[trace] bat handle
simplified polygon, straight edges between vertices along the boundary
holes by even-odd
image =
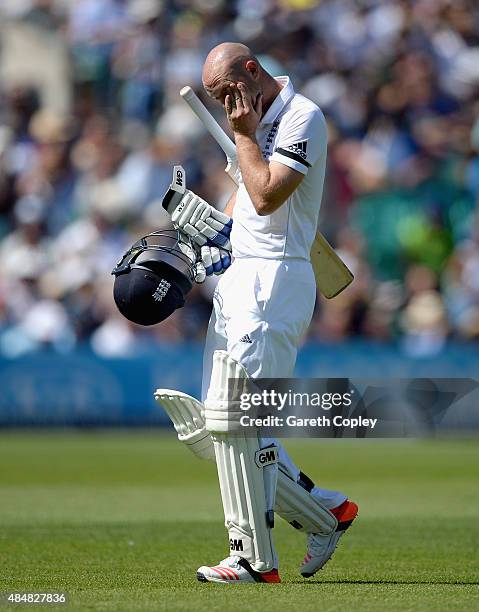
[[[233,181],[236,185],[239,185],[239,179],[238,175],[240,172],[237,163],[236,159],[233,159],[229,157],[227,157],[227,165],[225,169],[225,171],[228,175]]]

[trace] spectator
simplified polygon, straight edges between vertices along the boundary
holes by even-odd
[[[213,279],[191,291],[186,307],[155,329],[144,330],[119,317],[112,299],[110,270],[124,250],[140,235],[169,223],[159,202],[169,183],[172,164],[185,165],[189,186],[221,208],[230,189],[221,153],[177,95],[180,87],[187,83],[201,91],[201,65],[209,49],[222,40],[237,38],[249,43],[273,71],[291,74],[296,87],[318,103],[325,112],[330,132],[328,172],[321,216],[322,227],[356,275],[356,282],[334,301],[319,299],[308,337],[334,342],[353,337],[396,343],[411,356],[425,356],[441,350],[449,338],[472,342],[479,340],[479,6],[471,0],[387,0],[383,2],[266,0],[262,2],[213,0],[80,0],[76,1],[25,0],[3,3],[0,133],[0,350],[14,356],[47,345],[62,351],[86,343],[103,355],[124,355],[149,344],[200,339],[208,319]],[[58,94],[55,98],[26,61],[33,46]]]

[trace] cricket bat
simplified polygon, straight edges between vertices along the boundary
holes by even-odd
[[[318,289],[328,299],[335,297],[345,289],[352,281],[354,277],[352,273],[320,232],[318,232],[313,242],[310,255]],[[238,185],[234,170],[234,166],[237,158],[235,145],[203,104],[190,86],[185,86],[180,90],[180,95],[205,126],[209,133],[214,138],[225,154],[228,162],[225,170],[233,181]]]

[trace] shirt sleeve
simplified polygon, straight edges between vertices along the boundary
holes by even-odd
[[[273,154],[269,161],[277,161],[306,175],[309,169],[321,158],[325,156],[327,148],[327,132],[326,123],[322,113],[319,109],[311,110],[297,110],[289,116],[285,115],[281,123]]]

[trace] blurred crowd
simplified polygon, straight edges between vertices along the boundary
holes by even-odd
[[[215,278],[193,288],[185,307],[159,326],[141,329],[119,316],[113,303],[111,268],[135,239],[168,223],[160,201],[171,179],[172,165],[180,162],[186,169],[188,186],[221,209],[233,188],[224,172],[224,157],[177,93],[184,84],[192,85],[224,126],[223,110],[213,107],[201,91],[201,67],[208,50],[223,40],[239,40],[249,45],[272,75],[289,74],[296,88],[321,106],[329,124],[328,170],[320,226],[357,276],[351,288],[332,301],[319,298],[308,339],[337,342],[354,337],[396,343],[410,356],[427,356],[440,351],[449,340],[479,341],[479,4],[472,0],[2,0],[0,14],[0,353],[13,357],[47,346],[63,352],[85,344],[101,355],[124,356],[155,343],[202,339],[208,321]]]

